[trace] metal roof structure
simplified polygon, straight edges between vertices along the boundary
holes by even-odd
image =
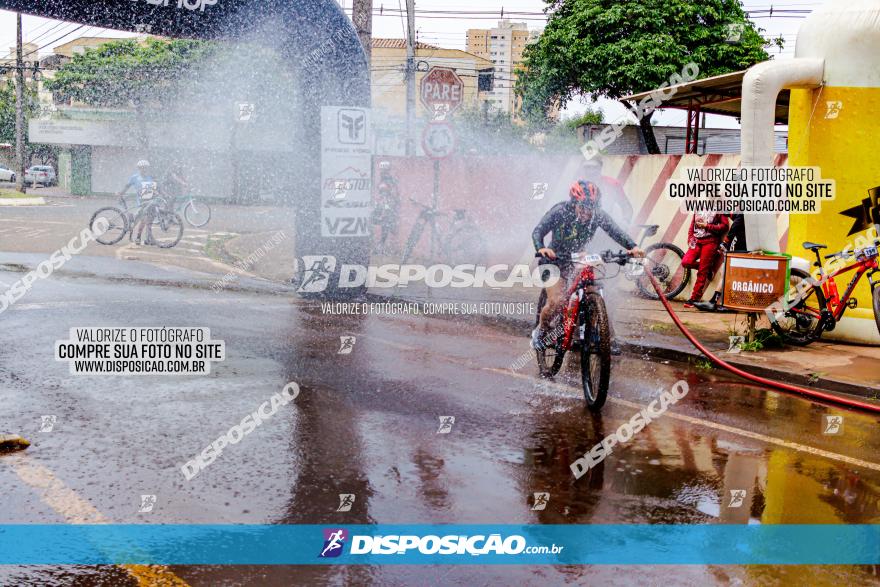
[[[662,107],[686,110],[699,105],[700,112],[739,117],[741,109],[741,100],[742,82],[747,70],[701,79],[667,88],[676,90],[675,95],[663,102]],[[788,124],[789,98],[790,94],[789,90],[783,90],[778,97],[776,107],[776,123],[781,124]],[[635,103],[639,102],[656,90],[653,90],[621,97],[621,101]]]
[[[686,153],[695,153],[699,140],[699,119],[701,113],[706,113],[737,117],[741,116],[742,96],[742,83],[747,70],[702,79],[665,88],[663,92],[676,91],[669,99],[664,100],[661,107],[685,110],[687,114],[687,126]],[[788,124],[790,90],[782,90],[777,98],[775,118],[777,124]],[[652,90],[622,97],[620,101],[627,102],[633,107],[656,91]]]

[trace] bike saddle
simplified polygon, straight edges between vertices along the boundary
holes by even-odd
[[[656,235],[659,229],[659,225],[636,225],[637,228],[644,229],[646,233],[646,237],[650,237]]]
[[[827,248],[827,245],[810,242],[803,242],[803,249],[810,250],[815,252],[821,249]]]

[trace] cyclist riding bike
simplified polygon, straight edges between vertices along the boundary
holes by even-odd
[[[554,264],[558,266],[561,278],[555,285],[546,288],[547,303],[541,311],[539,324],[532,333],[532,346],[538,350],[553,318],[561,312],[565,302],[564,297],[575,269],[570,260],[571,254],[582,251],[594,237],[600,228],[634,257],[643,257],[644,253],[630,237],[601,209],[601,192],[598,186],[590,181],[580,180],[571,185],[568,201],[560,202],[550,209],[534,230],[532,236],[536,251],[542,258],[541,264]],[[544,239],[548,234],[552,234],[550,245],[545,247]]]

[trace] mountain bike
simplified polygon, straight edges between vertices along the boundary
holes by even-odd
[[[647,298],[655,300],[659,299],[656,291],[652,285],[648,273],[654,276],[660,284],[667,299],[673,299],[686,289],[691,279],[691,270],[682,266],[684,252],[676,245],[666,242],[659,242],[648,247],[645,251],[644,271],[638,276],[627,276],[630,280],[634,281],[641,295]],[[655,236],[659,229],[659,225],[636,225],[642,232],[642,236],[639,242],[639,248],[643,248],[643,243],[647,238]]]
[[[833,331],[847,310],[857,307],[858,301],[851,296],[861,278],[866,275],[871,288],[873,311],[877,327],[880,333],[880,265],[878,264],[880,239],[871,246],[851,251],[846,250],[828,255],[824,259],[855,259],[855,262],[834,272],[830,275],[826,275],[822,262],[821,250],[828,247],[823,244],[808,242],[803,243],[804,248],[813,252],[817,260],[814,265],[819,268],[819,282],[803,270],[791,269],[791,287],[784,314],[770,314],[770,322],[773,329],[785,342],[798,346],[804,346],[820,339],[823,333]],[[844,293],[840,295],[835,278],[852,271],[855,272]],[[800,284],[804,281],[808,282],[806,286]]]
[[[576,253],[566,256],[559,255],[555,262],[564,261],[572,263],[578,272],[566,292],[567,303],[562,313],[554,318],[535,353],[541,377],[548,378],[555,376],[561,368],[567,351],[580,351],[582,385],[587,406],[592,411],[599,411],[606,402],[611,372],[611,337],[610,326],[604,299],[596,282],[618,275],[606,275],[605,264],[616,264],[622,267],[631,263],[637,268],[634,272],[639,274],[642,260],[633,259],[628,253],[606,251],[599,255]],[[539,297],[536,326],[539,322],[541,311],[548,301],[545,289]]]
[[[168,199],[174,211],[182,216],[191,227],[198,228],[203,227],[209,223],[212,217],[212,212],[211,208],[205,201],[198,199],[192,194]]]
[[[134,231],[140,220],[147,215],[153,215],[153,222],[147,229],[148,238],[152,236],[153,244],[160,248],[167,249],[175,247],[183,237],[184,230],[183,223],[179,215],[168,209],[167,203],[160,196],[156,196],[131,209],[125,204],[124,199],[120,198],[126,208],[110,207],[101,208],[94,213],[89,223],[90,229],[97,234],[95,230],[95,224],[99,217],[105,220],[109,228],[96,238],[97,242],[106,245],[115,245],[124,239],[127,234],[133,242],[135,236]]]
[[[453,209],[451,222],[445,230],[441,229],[438,219],[449,214],[433,206],[426,205],[410,197],[411,201],[422,209],[411,231],[404,249],[401,265],[408,262],[426,227],[430,226],[431,230],[430,253],[433,260],[439,253],[446,262],[452,265],[467,264],[479,264],[486,259],[486,243],[477,225],[468,215],[465,209]]]

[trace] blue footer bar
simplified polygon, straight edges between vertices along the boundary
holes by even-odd
[[[880,525],[336,525],[0,525],[0,564],[57,565],[151,564],[180,565],[448,564],[581,565],[585,564],[714,565],[880,564]]]

